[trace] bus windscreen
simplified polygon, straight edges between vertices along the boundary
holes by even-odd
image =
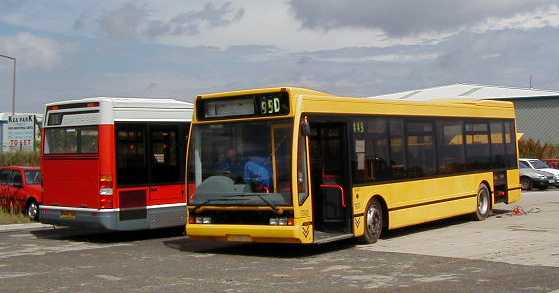
[[[196,183],[196,191],[194,195],[188,195],[194,204],[229,204],[233,203],[241,205],[264,205],[267,201],[275,205],[291,205],[291,151],[292,123],[285,121],[261,121],[257,122],[229,123],[196,126],[193,130],[191,156],[188,162],[189,182]]]

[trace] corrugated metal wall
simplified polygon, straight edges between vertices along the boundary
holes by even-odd
[[[559,97],[554,98],[528,99],[515,99],[514,102],[516,108],[517,118],[517,124],[518,132],[522,132],[526,138],[530,138],[539,140],[544,143],[548,143],[559,144]]]

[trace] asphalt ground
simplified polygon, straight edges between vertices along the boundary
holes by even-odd
[[[0,292],[244,292],[300,291],[313,292],[407,291],[420,292],[547,292],[559,289],[559,190],[525,193],[523,201],[513,206],[498,205],[493,216],[482,222],[473,222],[466,216],[389,232],[377,244],[356,246],[352,240],[316,246],[237,244],[189,240],[177,229],[120,233],[98,233],[66,228],[40,228],[0,232]],[[527,214],[513,217],[511,210],[519,205]]]

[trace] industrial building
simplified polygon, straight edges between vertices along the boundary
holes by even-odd
[[[522,88],[518,88],[472,84],[454,84],[444,86],[401,92],[372,97],[375,98],[390,99],[413,100],[452,99],[487,99],[509,101],[514,102],[517,116],[517,130],[525,135],[523,137],[539,140],[543,143],[559,144],[559,92]]]

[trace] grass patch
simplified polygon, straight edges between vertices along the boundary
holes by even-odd
[[[18,165],[21,166],[39,166],[39,152],[20,151],[18,152],[6,152],[0,153],[0,166]]]
[[[18,212],[13,213],[6,210],[7,209],[0,208],[0,225],[11,224],[29,223],[32,221],[22,213]]]

